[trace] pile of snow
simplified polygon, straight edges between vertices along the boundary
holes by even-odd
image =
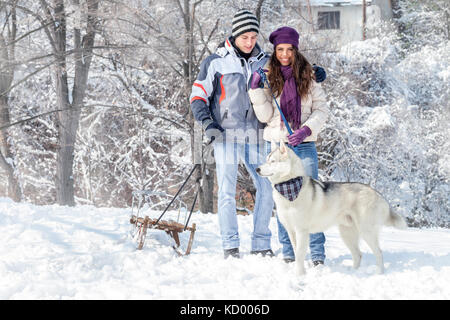
[[[163,231],[149,230],[143,250],[138,251],[130,235],[129,210],[110,208],[96,208],[92,206],[63,207],[55,205],[47,206],[37,206],[25,203],[17,204],[6,198],[0,198],[0,299],[282,299],[450,299],[450,229],[410,229],[402,231],[385,227],[381,235],[381,246],[384,252],[386,274],[376,275],[375,260],[366,244],[362,243],[363,258],[360,270],[353,270],[349,251],[345,248],[335,228],[327,231],[326,253],[327,259],[324,267],[314,269],[308,260],[306,276],[295,277],[294,264],[287,264],[283,262],[278,241],[275,217],[270,221],[273,234],[272,247],[276,254],[276,258],[266,258],[250,255],[250,234],[252,227],[252,216],[239,216],[242,259],[223,260],[217,215],[194,213],[190,221],[198,226],[191,255],[178,258],[171,246],[171,239]],[[187,244],[188,232],[181,233],[181,244]],[[178,211],[171,211],[166,218],[177,218]],[[152,212],[155,216],[160,212]]]
[[[389,107],[376,107],[372,109],[372,111],[366,121],[366,126],[362,128],[372,131],[381,130],[385,128],[390,128],[394,127],[394,121],[392,116],[389,112]]]

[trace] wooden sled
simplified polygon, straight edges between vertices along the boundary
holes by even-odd
[[[148,228],[156,229],[165,231],[168,234],[175,240],[176,246],[173,247],[176,253],[180,256],[189,255],[191,250],[195,232],[196,230],[196,223],[192,224],[192,227],[185,226],[177,222],[173,221],[166,221],[162,220],[152,219],[147,216],[144,218],[133,215],[130,219],[130,223],[135,225],[137,233],[137,242],[138,244],[137,249],[140,250],[143,248]],[[186,251],[184,253],[180,252],[180,244],[179,233],[180,233],[186,230],[190,231],[190,236],[187,247]]]

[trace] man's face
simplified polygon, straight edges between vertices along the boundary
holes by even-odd
[[[254,32],[250,31],[252,32],[247,32],[242,34],[235,39],[235,43],[238,48],[243,52],[249,54],[247,53],[251,53],[256,44],[258,35],[258,33]]]

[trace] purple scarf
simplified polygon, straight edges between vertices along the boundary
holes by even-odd
[[[300,128],[301,122],[301,98],[297,92],[297,86],[293,74],[293,70],[291,66],[281,66],[281,71],[285,82],[284,85],[280,100],[281,109],[288,122],[290,123],[293,131]],[[285,125],[281,119],[281,126]]]

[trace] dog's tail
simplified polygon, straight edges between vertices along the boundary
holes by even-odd
[[[391,226],[400,229],[407,229],[407,224],[403,217],[398,214],[395,212],[390,208],[389,212],[389,216],[386,224],[387,226]]]

